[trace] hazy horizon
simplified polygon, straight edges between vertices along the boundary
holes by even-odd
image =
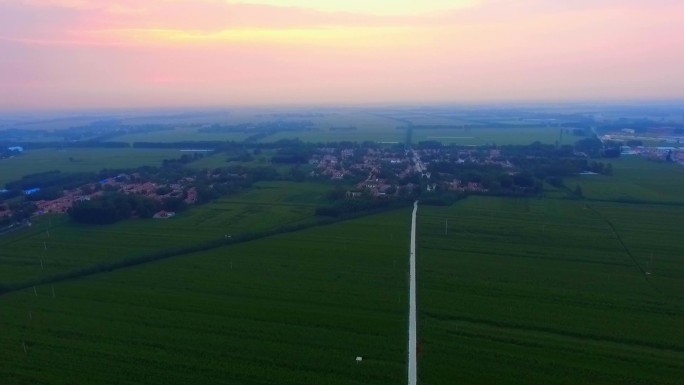
[[[213,0],[153,0],[142,3],[130,0],[97,1],[73,0],[0,0],[0,48],[4,53],[0,61],[0,111],[34,111],[193,108],[273,107],[446,104],[589,103],[675,102],[684,99],[684,50],[683,3],[672,0],[587,1],[491,0],[356,1],[264,0],[238,2]]]

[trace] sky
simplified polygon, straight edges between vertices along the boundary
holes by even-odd
[[[0,110],[177,107],[203,106],[446,103],[601,101],[684,99],[684,0],[259,0],[247,1],[199,0],[0,0]]]

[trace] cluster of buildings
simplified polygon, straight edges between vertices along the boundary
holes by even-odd
[[[11,158],[18,154],[22,153],[24,151],[23,147],[19,146],[13,146],[9,147],[0,147],[0,159],[9,158]]]
[[[351,191],[351,193],[359,192],[365,190],[369,191],[373,196],[380,197],[395,194],[398,187],[384,179],[374,178],[372,179],[368,179],[356,185],[357,191]]]
[[[462,192],[466,191],[471,192],[487,192],[488,190],[483,187],[481,183],[473,182],[464,182],[458,179],[455,179],[450,182],[446,182],[445,185],[446,188],[451,191],[457,191]]]
[[[58,213],[66,213],[69,208],[76,202],[83,201],[87,201],[96,196],[101,194],[103,192],[99,191],[91,194],[85,195],[78,189],[65,191],[62,197],[52,200],[41,200],[36,202],[37,209],[36,214],[41,215],[41,214]]]
[[[68,209],[72,207],[74,203],[81,201],[87,201],[102,194],[104,190],[117,191],[123,193],[141,195],[154,199],[160,202],[168,198],[182,198],[186,204],[195,204],[197,200],[197,189],[188,185],[194,180],[191,178],[185,178],[175,183],[168,185],[160,185],[156,183],[147,181],[138,181],[138,176],[119,175],[119,176],[102,180],[98,183],[88,184],[72,190],[65,190],[63,195],[59,198],[51,200],[40,200],[36,202],[37,210],[37,215],[52,213],[66,213]],[[160,188],[164,190],[160,192]]]
[[[346,177],[352,177],[363,180],[356,185],[357,191],[350,191],[348,196],[353,197],[361,196],[361,190],[367,190],[375,196],[383,196],[393,194],[397,186],[388,181],[388,176],[403,177],[413,170],[409,160],[404,151],[398,153],[389,149],[367,148],[349,148],[345,149],[321,148],[309,159],[309,164],[316,167],[310,176],[323,176],[333,180],[340,180]]]
[[[318,174],[330,177],[331,180],[340,180],[349,175],[352,175],[351,171],[344,166],[340,160],[340,156],[336,155],[333,153],[326,153],[319,155],[315,155],[309,160],[309,164],[314,166],[318,169]],[[325,152],[328,149],[324,149]]]
[[[2,205],[0,205],[0,219],[4,218],[4,217],[12,215],[12,213],[9,209],[9,207]]]
[[[366,148],[344,149],[322,148],[309,160],[309,164],[315,167],[312,176],[323,176],[333,180],[343,179],[348,176],[362,181],[356,183],[354,190],[349,190],[346,197],[353,198],[362,196],[364,192],[377,197],[387,196],[397,194],[400,189],[413,189],[418,188],[418,181],[423,180],[428,182],[425,187],[429,192],[438,188],[445,190],[483,192],[487,191],[480,183],[466,182],[456,179],[449,182],[430,183],[431,173],[428,169],[430,162],[434,161],[459,163],[496,164],[506,168],[513,168],[512,164],[506,160],[502,160],[498,149],[491,149],[484,151],[464,149],[454,154],[450,149],[424,149]],[[417,176],[412,178],[413,182],[407,182],[408,177]]]
[[[679,136],[671,129],[666,128],[656,129],[650,129],[644,133],[639,133],[632,129],[625,128],[619,131],[609,133],[600,137],[601,141],[611,141],[620,142],[624,144],[640,144],[638,145],[621,145],[621,155],[637,155],[656,160],[668,160],[684,164],[684,147],[681,145],[684,140],[683,136]],[[659,143],[662,145],[646,145],[649,143]]]
[[[680,147],[662,146],[655,147],[637,146],[621,146],[621,155],[637,155],[645,157],[649,159],[658,160],[667,160],[677,162],[684,165],[684,148]]]

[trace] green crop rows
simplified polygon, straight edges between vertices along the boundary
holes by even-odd
[[[214,250],[60,284],[46,286],[25,290],[4,296],[1,317],[3,328],[0,338],[0,376],[5,384],[93,384],[203,383],[265,384],[398,384],[404,378],[405,352],[406,253],[410,211],[395,212]],[[356,363],[356,356],[365,357],[361,364]]]
[[[105,226],[80,225],[69,221],[62,217],[45,218],[26,230],[0,238],[1,258],[0,283],[18,282],[63,272],[90,265],[139,255],[155,251],[191,245],[218,238],[249,232],[267,230],[285,224],[302,221],[313,217],[317,203],[323,203],[327,186],[313,183],[263,182],[248,191],[234,196],[225,197],[216,201],[187,211],[167,220],[133,220]]]
[[[552,200],[521,200],[473,197],[446,210],[422,207],[419,217],[419,335],[422,351],[419,361],[419,375],[422,384],[536,384],[543,383],[566,384],[590,383],[613,384],[674,384],[680,382],[684,367],[684,261],[677,231],[667,226],[667,222],[684,216],[684,209],[669,209],[669,214],[659,208],[606,203],[588,205],[583,202]],[[656,257],[649,267],[651,251]]]
[[[58,170],[65,173],[86,172],[97,172],[103,169],[119,169],[137,167],[145,165],[154,166],[161,165],[162,161],[166,159],[178,158],[184,153],[171,149],[145,149],[123,148],[106,149],[100,148],[69,148],[65,149],[45,149],[25,151],[22,155],[12,158],[0,160],[0,188],[8,182],[15,181],[26,175]]]
[[[613,165],[614,172],[612,176],[594,175],[577,176],[566,180],[566,185],[571,188],[580,185],[585,197],[593,199],[631,201],[664,202],[684,204],[684,167],[678,164],[652,161],[639,157],[623,157],[607,161]]]
[[[185,382],[259,384],[265,383],[394,384],[405,381],[407,272],[409,209],[392,212],[225,247],[66,282],[21,290],[4,296],[2,318],[5,331],[0,338],[3,366],[0,375],[10,379],[9,383],[73,383],[70,373],[80,367],[79,383],[108,383]],[[677,229],[666,225],[684,216],[684,208],[550,199],[518,199],[471,197],[447,209],[424,206],[419,208],[418,235],[419,376],[421,384],[537,383],[676,384],[684,371],[684,269]],[[250,199],[276,196],[263,186]],[[297,200],[296,194],[282,194],[274,201]],[[361,364],[355,364],[355,356],[365,357]]]

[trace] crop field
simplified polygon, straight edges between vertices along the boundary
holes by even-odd
[[[614,226],[629,253],[642,270],[650,276],[659,290],[668,295],[684,301],[684,286],[681,281],[684,276],[684,245],[681,239],[682,232],[680,224],[684,215],[684,206],[650,205],[643,204],[633,205],[627,211],[624,204],[603,202],[591,204],[607,222]]]
[[[251,134],[243,132],[210,133],[202,132],[198,132],[198,128],[194,126],[190,127],[180,126],[182,127],[175,127],[171,130],[132,134],[118,136],[112,139],[112,141],[133,143],[138,142],[170,142],[193,141],[241,141],[247,138]]]
[[[640,157],[624,157],[608,160],[607,162],[612,164],[614,172],[612,176],[592,175],[585,175],[567,179],[565,184],[571,188],[580,184],[585,197],[596,199],[684,203],[684,165],[651,161]]]
[[[225,197],[211,203],[192,208],[170,219],[162,220],[128,220],[111,225],[97,226],[76,224],[63,217],[47,217],[40,220],[32,227],[0,238],[0,283],[21,282],[96,264],[140,255],[158,250],[177,248],[227,236],[270,229],[282,225],[311,219],[318,204],[324,203],[328,186],[314,183],[262,182],[244,193]]]
[[[393,128],[389,129],[375,129],[371,127],[366,127],[351,131],[337,130],[329,130],[329,129],[317,131],[295,132],[281,132],[263,139],[262,142],[274,142],[283,139],[293,139],[297,138],[306,142],[320,142],[320,143],[345,141],[358,142],[368,141],[375,142],[400,143],[404,143],[406,136],[406,130]]]
[[[262,142],[273,142],[282,139],[298,138],[303,141],[312,142],[355,141],[405,142],[406,133],[405,129],[396,129],[403,124],[394,120],[363,112],[349,111],[328,114],[304,119],[312,122],[317,130],[297,132],[282,132],[266,137]]]
[[[416,143],[423,141],[438,141],[445,144],[470,145],[526,145],[538,141],[542,143],[553,144],[557,141],[561,144],[575,144],[576,138],[566,134],[561,141],[558,128],[539,128],[531,127],[509,128],[473,128],[465,130],[454,126],[444,126],[444,128],[422,128],[413,130],[412,141]],[[304,141],[316,142],[337,141],[355,141],[404,142],[406,138],[406,131],[400,122],[394,122],[388,119],[389,127],[384,128],[376,126],[360,126],[358,130],[348,131],[328,131],[324,130],[305,132],[284,132],[268,137],[263,141],[275,141],[281,139],[286,139],[298,138]]]
[[[96,172],[106,168],[130,168],[148,165],[152,166],[161,165],[163,160],[179,158],[183,153],[173,149],[144,149],[122,148],[111,149],[99,148],[69,148],[67,149],[52,149],[30,150],[16,157],[0,160],[0,187],[8,182],[19,179],[25,175],[56,170],[63,172]]]
[[[317,224],[316,208],[329,203],[330,183],[276,182],[261,182],[244,191],[187,210],[167,220],[129,220],[106,226],[80,225],[58,215],[38,217],[32,226],[0,236],[0,288],[29,287],[0,295],[0,384],[187,384],[403,384],[406,379],[407,280],[410,212],[408,208],[192,253],[63,280],[58,275],[217,240],[221,241],[293,224]],[[568,190],[545,184],[545,199],[471,196],[448,207],[418,206],[418,373],[420,385],[483,384],[679,384],[684,376],[684,254],[681,225],[684,214],[684,168],[677,164],[657,163],[633,156],[610,160],[614,175],[577,176],[563,179],[570,192],[579,184],[586,199],[568,199]],[[0,161],[0,185],[28,174],[53,170],[74,172],[153,165],[183,155],[177,150],[100,149],[32,150],[19,157]],[[401,120],[364,112],[334,112],[281,118],[313,121],[317,130],[279,133],[261,139],[265,142],[297,137],[304,141],[361,140],[402,142],[407,138]],[[412,143],[430,139],[466,145],[552,143],[559,139],[559,128],[447,128],[448,118],[416,117],[413,124],[446,125],[412,130]],[[292,166],[268,163],[276,150],[264,150],[248,162],[226,162],[233,154],[216,153],[185,166],[198,169],[235,165],[276,167],[283,176]],[[241,140],[248,134],[198,136],[194,127],[179,127],[174,130],[126,137],[128,141]],[[246,113],[226,118],[226,124],[256,117]],[[281,119],[278,114],[258,116],[263,122]],[[577,137],[565,134],[560,144],[572,144]]]
[[[247,123],[261,123],[279,120],[288,121],[310,121],[313,125],[313,129],[306,131],[284,131],[275,133],[260,140],[262,142],[273,142],[283,139],[292,139],[297,138],[309,142],[351,141],[405,141],[405,130],[395,128],[403,124],[394,120],[359,111],[323,112],[300,116],[289,116],[285,112],[282,117],[277,114],[263,114],[256,112],[243,111],[221,119],[217,122],[229,125]],[[227,131],[214,133],[200,132],[198,124],[176,126],[172,130],[117,136],[113,141],[135,142],[139,141],[154,142],[197,141],[241,141],[256,133]]]
[[[510,128],[490,128],[484,123],[479,127],[465,130],[460,127],[465,123],[471,124],[481,124],[467,120],[420,114],[392,113],[388,115],[356,110],[314,111],[310,114],[290,115],[285,111],[281,114],[265,114],[261,111],[240,111],[183,117],[125,118],[121,120],[122,124],[169,124],[170,130],[130,134],[113,137],[111,141],[135,143],[140,142],[213,141],[242,141],[258,132],[200,132],[200,127],[217,123],[230,125],[248,123],[261,123],[279,120],[286,121],[310,121],[313,125],[313,130],[303,131],[282,131],[262,138],[260,142],[273,142],[283,139],[292,139],[297,138],[309,142],[352,141],[405,142],[406,136],[406,123],[410,122],[418,127],[425,126],[427,128],[416,128],[413,133],[413,141],[437,140],[447,144],[478,145],[495,143],[500,145],[511,144],[527,144],[537,141],[544,143],[554,143],[559,140],[562,144],[573,144],[576,138],[566,133],[560,141],[559,129],[555,127],[527,127],[524,121],[504,122],[508,124],[520,123],[520,127]],[[37,125],[58,129],[62,126],[58,122],[47,122],[47,126]],[[67,124],[75,125],[75,121]]]
[[[25,130],[40,130],[57,131],[66,129],[77,126],[84,126],[101,119],[93,116],[74,116],[59,118],[61,117],[50,117],[46,116],[42,118],[33,116],[31,119],[24,118],[15,120],[11,119],[11,123],[1,124],[0,128],[17,128]]]
[[[443,128],[437,128],[413,129],[413,142],[417,143],[421,141],[439,141],[445,144],[470,145],[485,145],[489,144],[506,145],[527,145],[537,141],[548,144],[553,144],[557,141],[561,144],[575,144],[576,138],[568,134],[564,134],[561,140],[558,128],[550,127],[546,128],[530,127],[508,128],[492,128],[482,127],[465,129],[454,126],[446,126]]]
[[[684,210],[672,211],[639,205],[556,200],[552,199],[538,200],[471,197],[447,209],[422,206],[419,210],[418,239],[418,290],[420,356],[419,375],[422,384],[537,384],[542,383],[565,384],[593,383],[610,384],[675,384],[680,382],[684,369],[684,261],[679,234],[668,222],[684,216]]]
[[[4,385],[48,383],[55,384],[189,384],[311,384],[348,385],[399,384],[405,381],[406,341],[407,257],[410,211],[406,209],[184,256],[54,285],[54,297],[51,286],[11,293],[1,297],[0,376]],[[361,363],[356,363],[356,356],[364,357]]]
[[[5,295],[0,313],[5,332],[0,337],[0,374],[9,384],[74,383],[70,375],[78,367],[81,383],[185,382],[259,384],[271,383],[394,384],[405,381],[408,231],[410,214],[408,209],[211,250],[52,285],[39,286]],[[671,225],[684,217],[684,207],[554,199],[470,197],[450,207],[419,207],[418,242],[419,373],[421,384],[535,383],[676,384],[684,371],[684,263],[678,227]],[[98,250],[88,239],[99,239],[116,250],[170,247],[222,236],[231,225],[231,233],[269,228],[278,224],[310,218],[316,205],[325,202],[326,185],[268,182],[239,195],[193,210],[169,221],[135,221],[114,225],[106,232],[83,235],[83,250]],[[42,230],[22,248],[40,251],[45,239],[56,239],[60,231],[76,236],[68,223],[53,227],[49,238]],[[225,216],[220,208],[237,211]],[[355,356],[364,356],[362,364],[355,363]],[[248,211],[257,205],[267,211]],[[117,235],[119,225],[128,232]],[[75,250],[74,241],[64,250]]]
[[[239,166],[246,167],[273,167],[281,175],[287,175],[293,166],[292,164],[270,163],[270,159],[275,155],[276,151],[274,150],[264,150],[259,155],[254,155],[252,160],[248,161],[228,161],[229,158],[235,158],[236,154],[223,152],[215,153],[210,153],[198,160],[189,163],[186,167],[196,169],[213,169],[223,167]]]

